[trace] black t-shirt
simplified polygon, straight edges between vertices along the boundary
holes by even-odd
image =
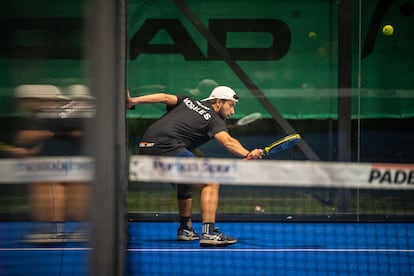
[[[41,145],[40,150],[35,156],[65,156],[82,155],[83,153],[84,140],[82,135],[78,136],[71,135],[75,131],[84,131],[85,118],[65,118],[65,119],[53,117],[41,118],[37,117],[36,114],[29,114],[32,116],[23,117],[9,118],[8,123],[10,125],[7,132],[2,132],[0,136],[0,157],[16,157],[9,154],[6,150],[2,150],[2,147],[8,148],[5,146],[25,148],[29,149]],[[18,132],[23,130],[51,131],[54,135],[51,137],[40,141],[37,139],[33,139],[33,141],[22,144],[16,143],[15,139]]]
[[[222,118],[217,114],[209,103],[198,101],[186,96],[177,96],[178,100],[177,105],[170,107],[162,117],[147,129],[141,141],[153,145],[150,147],[140,147],[140,154],[157,155],[175,155],[184,149],[192,150],[212,139],[216,133],[223,131],[228,131],[226,124]]]

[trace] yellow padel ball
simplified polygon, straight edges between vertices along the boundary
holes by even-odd
[[[387,36],[391,36],[394,32],[394,29],[392,25],[385,25],[382,30],[383,34]]]

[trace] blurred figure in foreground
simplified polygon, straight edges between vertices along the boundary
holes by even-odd
[[[19,126],[20,130],[15,135],[15,147],[27,149],[26,153],[18,157],[33,156],[41,157],[74,156],[83,155],[84,119],[93,116],[94,105],[90,103],[93,99],[78,96],[73,93],[73,98],[63,96],[58,88],[52,85],[23,85],[16,88],[15,93],[18,103],[19,111],[27,113],[27,115]],[[30,201],[32,212],[32,219],[36,223],[34,231],[27,235],[24,240],[31,243],[59,243],[68,241],[77,242],[87,241],[86,214],[89,187],[88,183],[78,182],[37,182],[30,184]],[[78,228],[69,235],[65,229],[65,221],[78,221]],[[69,92],[74,88],[79,89],[79,87],[69,87]],[[89,102],[83,106],[84,101]]]

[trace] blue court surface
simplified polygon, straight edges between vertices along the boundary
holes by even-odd
[[[125,270],[127,275],[414,275],[414,224],[408,223],[295,223],[221,222],[217,224],[223,232],[239,237],[239,242],[232,246],[221,248],[200,248],[197,241],[181,242],[175,240],[178,224],[173,222],[130,222],[129,227],[128,251]],[[91,250],[87,244],[69,243],[54,245],[33,246],[20,242],[21,236],[30,231],[32,225],[28,222],[1,222],[0,227],[0,275],[87,275]],[[75,227],[74,223],[67,223],[67,232]],[[194,227],[199,230],[202,226],[195,222]]]

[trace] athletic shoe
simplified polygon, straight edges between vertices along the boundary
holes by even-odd
[[[74,232],[69,235],[68,234],[67,241],[70,242],[88,242],[90,240],[89,233],[85,231],[76,231],[78,232]]]
[[[47,244],[62,243],[66,242],[66,238],[64,234],[62,233],[37,233],[33,234],[29,234],[25,236],[23,241],[27,243],[36,244]]]
[[[205,247],[218,246],[222,247],[237,243],[237,238],[230,237],[220,232],[218,228],[215,228],[212,234],[203,233],[200,240],[200,246]]]
[[[200,239],[200,235],[193,229],[189,229],[179,228],[177,234],[177,240],[182,241],[187,241],[198,240]]]

